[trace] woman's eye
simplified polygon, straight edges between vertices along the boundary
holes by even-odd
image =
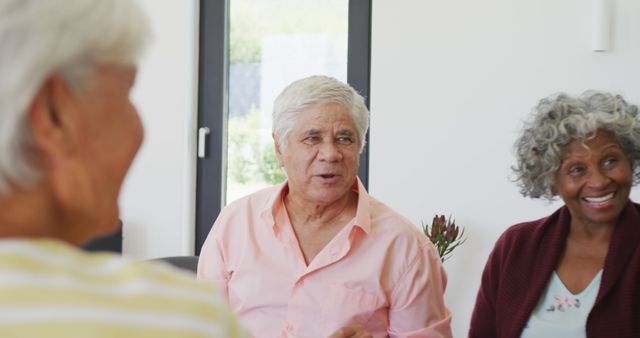
[[[581,174],[584,170],[585,169],[581,166],[573,166],[568,169],[569,176],[570,175],[575,176]]]
[[[605,160],[603,164],[605,168],[606,167],[611,167],[615,165],[618,161],[618,159],[616,158],[609,158]]]

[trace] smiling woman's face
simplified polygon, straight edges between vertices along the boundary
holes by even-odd
[[[302,113],[293,129],[289,135],[286,149],[282,149],[276,137],[276,149],[279,161],[288,175],[289,193],[291,198],[300,199],[307,203],[329,205],[347,197],[350,190],[355,181],[359,164],[359,144],[357,129],[347,109],[339,104],[326,104],[312,107]]]
[[[627,204],[632,183],[632,172],[630,163],[622,149],[613,135],[604,131],[599,131],[596,137],[585,142],[574,140],[563,149],[562,163],[555,176],[554,190],[563,200],[571,212],[572,222],[579,222],[585,225],[589,224],[598,225],[615,225],[620,214]]]

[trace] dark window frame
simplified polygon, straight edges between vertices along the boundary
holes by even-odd
[[[227,35],[229,24],[228,1],[200,0],[199,67],[198,98],[198,128],[207,126],[211,131],[206,140],[207,157],[197,159],[195,254],[199,255],[201,247],[221,209],[222,205],[224,186],[223,175],[225,158],[223,153],[226,136],[223,124],[227,117],[227,72],[228,46]],[[349,0],[349,16],[347,82],[364,96],[368,107],[370,100],[370,66],[371,14],[372,0]],[[360,158],[359,176],[366,188],[368,188],[369,155],[369,133],[367,133],[366,144]]]

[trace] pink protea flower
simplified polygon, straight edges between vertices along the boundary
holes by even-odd
[[[463,238],[464,230],[455,225],[455,221],[450,216],[447,220],[444,215],[435,215],[430,226],[427,224],[422,223],[423,232],[431,241],[435,245],[442,262],[448,259],[453,250],[460,245],[467,239]]]

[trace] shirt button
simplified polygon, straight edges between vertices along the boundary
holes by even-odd
[[[304,281],[302,280],[300,280],[296,282],[296,284],[299,288],[300,287],[304,285]]]
[[[294,328],[292,324],[287,324],[286,329],[286,331],[291,332],[295,329]]]

